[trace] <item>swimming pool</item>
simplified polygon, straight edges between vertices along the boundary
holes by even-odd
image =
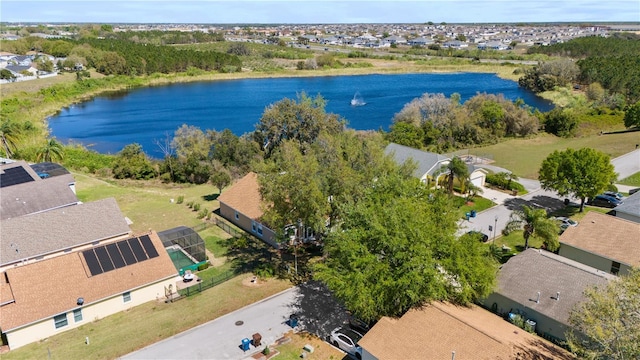
[[[191,260],[189,256],[182,251],[181,249],[177,248],[166,248],[167,251],[174,265],[178,271],[183,268],[192,265],[196,263]]]

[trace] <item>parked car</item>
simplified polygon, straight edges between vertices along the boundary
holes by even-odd
[[[590,200],[588,204],[594,206],[610,208],[614,208],[622,204],[623,202],[614,197],[602,194],[596,196]]]
[[[554,217],[554,219],[558,221],[560,224],[560,229],[559,234],[561,234],[569,227],[573,227],[578,226],[578,222],[569,218],[565,217]]]
[[[480,241],[485,242],[486,242],[489,240],[489,236],[488,235],[481,232],[479,231],[474,230],[470,231],[466,234],[477,237]]]
[[[352,316],[349,319],[348,323],[350,328],[363,335],[367,333],[371,328],[373,324],[368,323],[362,320]]]
[[[621,201],[625,198],[624,197],[621,193],[617,192],[609,191],[607,191],[602,194],[616,198],[616,199]]]
[[[628,193],[630,194],[628,195],[632,195],[639,191],[640,191],[640,188],[633,188],[635,189],[630,189]]]
[[[364,336],[356,331],[347,327],[340,327],[335,329],[331,332],[330,339],[331,342],[334,346],[339,348],[344,351],[349,355],[354,356],[358,359],[362,359],[362,348],[357,344],[359,340]]]

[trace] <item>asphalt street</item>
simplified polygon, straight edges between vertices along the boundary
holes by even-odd
[[[299,320],[296,330],[304,330],[326,339],[332,330],[348,320],[348,316],[343,306],[341,306],[324,286],[314,282],[295,287],[191,329],[127,355],[120,358],[130,360],[165,359],[177,360],[186,359],[234,359],[238,360],[247,359],[264,349],[265,345],[272,344],[292,329],[289,324],[290,315],[295,314]],[[256,347],[252,345],[248,351],[243,351],[241,345],[244,338],[251,339],[256,332],[262,336],[262,346]],[[176,302],[174,306],[188,306],[188,302]]]

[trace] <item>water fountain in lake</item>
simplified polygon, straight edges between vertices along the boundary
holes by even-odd
[[[358,91],[354,95],[353,99],[351,101],[351,105],[354,106],[362,106],[366,105],[366,103],[363,98]]]

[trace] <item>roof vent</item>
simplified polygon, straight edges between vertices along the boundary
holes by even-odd
[[[83,297],[79,297],[77,300],[77,305],[81,306],[82,305],[84,304],[84,299]]]

